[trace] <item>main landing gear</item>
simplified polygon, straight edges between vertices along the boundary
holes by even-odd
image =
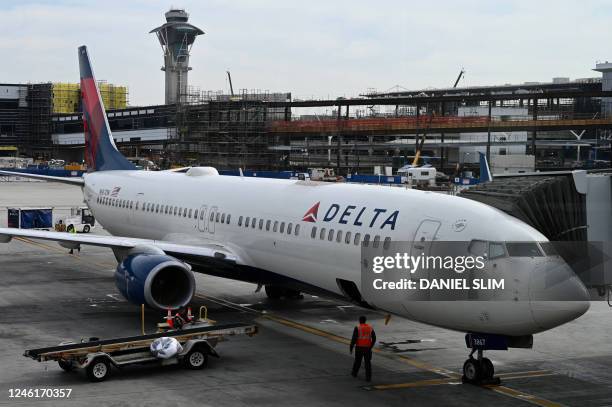
[[[500,384],[500,379],[494,376],[494,366],[490,359],[484,357],[484,350],[507,350],[507,338],[502,336],[493,335],[468,333],[465,338],[467,347],[472,349],[469,355],[463,366],[463,371],[462,382],[481,385],[484,384]],[[477,358],[473,357],[474,353],[477,353]]]

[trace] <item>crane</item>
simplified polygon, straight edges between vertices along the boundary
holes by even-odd
[[[456,80],[453,86],[453,88],[456,88],[459,82],[463,76],[464,76],[465,72],[464,68],[462,67]]]
[[[232,82],[231,75],[229,70],[226,71],[228,77],[230,89],[230,92],[232,97],[234,96],[234,92]]]

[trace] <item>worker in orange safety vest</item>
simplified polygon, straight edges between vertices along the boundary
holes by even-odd
[[[355,347],[355,358],[352,370],[352,376],[357,378],[357,374],[361,366],[361,360],[365,359],[365,366],[366,380],[371,381],[371,367],[372,349],[376,341],[376,336],[372,326],[366,323],[366,316],[360,316],[358,326],[354,328],[352,339],[350,345],[350,353],[352,353]]]

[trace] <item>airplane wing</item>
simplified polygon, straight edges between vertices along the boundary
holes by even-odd
[[[139,246],[151,246],[156,247],[171,255],[193,256],[202,257],[241,264],[242,262],[238,255],[228,248],[218,244],[212,243],[208,243],[200,245],[188,245],[167,241],[115,236],[89,235],[74,234],[62,232],[34,230],[27,230],[11,228],[0,228],[0,242],[5,243],[9,242],[13,237],[18,237],[53,241],[66,244],[79,244],[113,248],[119,248],[130,249]]]
[[[74,185],[83,186],[84,182],[83,178],[79,177],[64,177],[50,176],[37,174],[25,173],[21,172],[5,171],[0,171],[0,175],[13,176],[17,176],[25,178],[29,178],[48,181],[52,182],[56,182]]]

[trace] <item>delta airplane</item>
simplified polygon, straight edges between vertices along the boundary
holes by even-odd
[[[431,325],[468,333],[476,339],[467,345],[473,350],[464,366],[464,375],[470,380],[493,376],[493,367],[489,359],[482,357],[482,350],[512,347],[532,347],[532,334],[557,327],[582,315],[590,307],[587,289],[565,262],[547,247],[551,244],[540,232],[517,219],[487,205],[464,198],[416,190],[353,184],[222,176],[212,167],[192,167],[182,171],[138,171],[116,148],[93,73],[86,47],[78,48],[88,171],[82,178],[64,178],[2,171],[3,175],[16,175],[72,184],[82,188],[84,200],[100,223],[112,236],[101,236],[0,228],[0,242],[8,243],[14,236],[55,241],[67,249],[85,245],[102,246],[112,249],[118,262],[115,277],[116,287],[128,301],[162,310],[182,307],[190,303],[195,292],[194,271],[259,284],[271,298],[288,297],[307,292],[343,298],[361,305]],[[407,296],[402,302],[384,293],[373,294],[361,286],[361,247],[387,248],[390,242],[402,241],[413,242],[418,250],[426,250],[426,243],[434,240],[471,242],[484,248],[491,273],[506,280],[506,289],[487,292],[487,300],[470,301],[468,297],[446,302]],[[551,279],[559,282],[551,288]],[[477,349],[478,359],[471,357]]]

